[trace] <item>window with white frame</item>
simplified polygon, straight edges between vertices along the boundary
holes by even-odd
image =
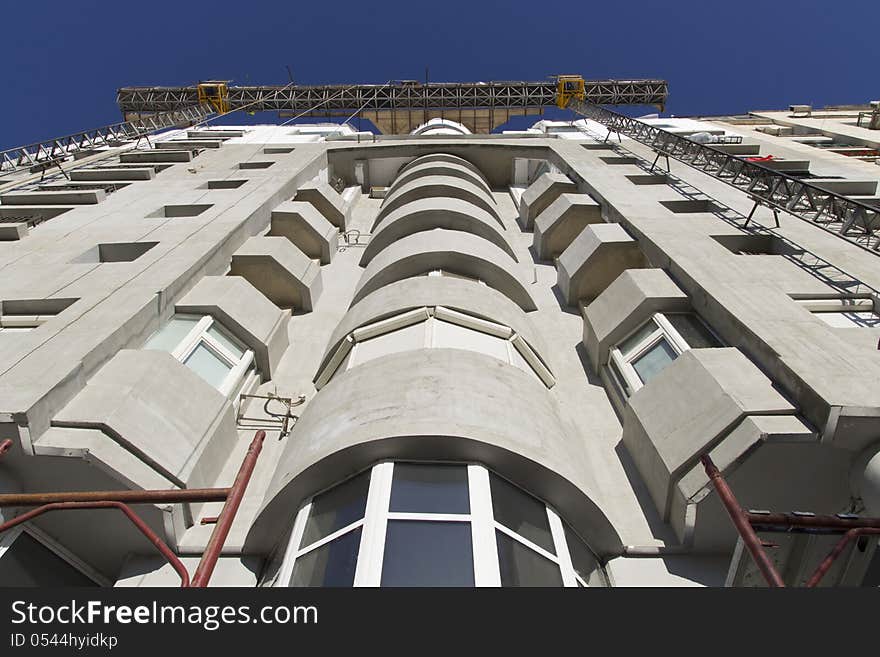
[[[464,586],[606,586],[602,565],[587,545],[552,508],[479,464],[384,462],[318,495],[298,511],[279,566],[266,583],[275,586]]]
[[[0,587],[40,587],[59,586],[92,587],[100,585],[69,558],[63,556],[46,542],[19,525],[0,536]]]
[[[705,348],[722,346],[720,342],[696,314],[690,313],[656,313],[646,322],[610,350],[609,367],[616,383],[626,398],[634,393],[682,353],[693,348]]]
[[[839,328],[876,328],[880,327],[880,315],[875,309],[874,299],[867,297],[836,297],[832,298],[811,298],[795,299],[799,304],[828,325]]]
[[[238,388],[247,372],[253,368],[254,354],[226,331],[219,323],[210,316],[179,315],[173,317],[147,340],[143,348],[165,351],[169,353],[222,393],[228,396]]]
[[[345,338],[316,380],[319,387],[323,385],[338,371],[344,371],[385,355],[424,348],[454,348],[486,354],[521,369],[549,387],[556,383],[553,375],[523,338],[509,327],[448,308],[437,306],[409,311],[356,329]]]

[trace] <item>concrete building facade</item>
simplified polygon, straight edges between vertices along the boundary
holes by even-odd
[[[151,142],[94,152],[71,165],[70,178],[30,176],[0,180],[0,441],[10,441],[0,461],[0,493],[229,487],[256,430],[269,434],[211,583],[215,586],[749,586],[764,584],[699,461],[708,453],[746,508],[880,517],[880,316],[878,256],[784,213],[778,228],[766,207],[744,222],[753,204],[745,194],[685,165],[653,166],[654,152],[591,121],[538,123],[527,131],[478,136],[449,119],[434,119],[405,136],[357,133],[347,126],[247,126],[167,131]],[[0,536],[0,585],[175,586],[178,575],[120,513],[95,509],[47,514]],[[845,109],[836,122],[779,112],[709,119],[646,119],[677,133],[742,136],[729,150],[745,157],[772,155],[773,165],[877,204],[876,129],[849,125]],[[140,515],[192,569],[205,549],[219,502],[137,506]],[[839,537],[774,533],[771,556],[788,585],[802,584]],[[877,537],[854,540],[823,580],[823,585],[879,585]],[[26,510],[0,507],[0,521]]]

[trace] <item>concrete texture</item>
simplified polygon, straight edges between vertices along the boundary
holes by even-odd
[[[592,498],[595,485],[584,470],[577,467],[579,437],[569,437],[557,418],[549,392],[523,372],[488,356],[456,350],[435,349],[389,355],[347,371],[327,385],[299,420],[281,458],[266,496],[266,501],[247,539],[253,550],[266,551],[274,537],[273,527],[289,517],[291,504],[388,456],[428,459],[437,458],[441,453],[463,460],[475,459],[531,489],[561,510],[576,528],[582,529],[597,550],[614,551],[621,541]],[[505,400],[504,413],[498,413],[498,401]]]
[[[583,309],[584,325],[583,343],[594,372],[598,372],[608,361],[610,349],[651,317],[655,312],[684,312],[690,309],[689,297],[660,269],[629,269],[620,274],[601,294]]]
[[[509,255],[494,245],[469,233],[438,229],[413,234],[398,240],[372,259],[364,272],[353,299],[354,304],[368,294],[387,284],[406,278],[423,274],[435,269],[445,269],[454,273],[478,279],[504,294],[526,311],[535,310],[535,305],[526,286],[523,268],[511,259]]]
[[[230,270],[232,276],[242,276],[271,301],[281,308],[297,311],[310,311],[320,294],[322,285],[320,266],[299,250],[286,237],[254,237],[243,244],[232,256]]]
[[[495,202],[482,186],[453,176],[445,175],[428,175],[397,186],[392,185],[385,197],[378,215],[376,225],[395,209],[407,203],[417,200],[430,197],[444,197],[455,198],[467,201],[477,206],[497,218],[497,211]]]
[[[378,253],[400,239],[418,232],[439,228],[467,232],[481,237],[508,253],[512,258],[516,259],[515,253],[504,233],[504,228],[493,215],[466,200],[440,197],[429,197],[408,202],[385,214],[373,233],[361,259],[361,266],[367,266]]]
[[[595,298],[626,269],[643,267],[646,261],[638,243],[618,224],[598,224],[587,226],[560,256],[558,264],[558,284],[560,292],[568,305],[575,306],[580,300],[589,301]]]
[[[97,429],[103,432],[107,441],[115,441],[133,455],[132,463],[143,460],[159,474],[181,487],[204,487],[212,484],[226,459],[226,455],[236,436],[231,407],[223,395],[184,365],[165,352],[149,350],[121,350],[67,406],[55,415],[53,426]],[[186,414],[178,411],[181,399],[186,399]]]
[[[563,252],[588,224],[602,223],[601,206],[587,194],[561,194],[537,216],[534,222],[534,237],[533,246],[539,259],[547,260],[555,258]]]
[[[795,413],[794,407],[773,388],[770,381],[735,348],[695,349],[684,352],[629,398],[623,420],[623,442],[632,456],[659,512],[665,519],[669,518],[673,488],[682,475],[697,464],[702,453],[714,447],[746,417],[756,415],[786,415]]]
[[[335,190],[323,182],[310,181],[297,189],[294,200],[311,203],[329,222],[344,232],[346,228],[346,210],[343,200]]]
[[[545,173],[532,183],[523,193],[519,206],[519,222],[523,229],[531,230],[537,217],[563,193],[573,193],[578,191],[575,183],[563,174],[553,173]]]
[[[339,230],[325,218],[313,204],[302,202],[285,202],[272,211],[269,236],[281,236],[286,238],[310,258],[319,259],[322,264],[329,264],[338,249]]]
[[[288,345],[287,325],[290,315],[289,311],[281,310],[252,286],[246,279],[236,276],[205,276],[175,304],[175,312],[212,316],[227,330],[253,351],[257,367],[265,379],[271,379],[274,370]]]

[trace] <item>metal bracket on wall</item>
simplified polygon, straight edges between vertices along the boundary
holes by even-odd
[[[248,425],[247,428],[255,428],[257,425],[280,429],[279,439],[288,436],[292,426],[299,418],[292,413],[292,408],[305,403],[306,396],[301,394],[295,399],[288,397],[280,397],[277,392],[264,395],[254,394],[240,394],[236,423],[240,428],[243,422],[257,423]],[[244,402],[248,399],[260,399],[265,400],[263,407],[264,417],[246,416],[244,410]],[[271,408],[274,402],[275,411]]]

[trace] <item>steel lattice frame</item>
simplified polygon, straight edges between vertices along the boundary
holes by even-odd
[[[260,86],[230,86],[228,92],[230,111],[247,107],[249,111],[305,111],[319,105],[311,114],[324,115],[343,112],[384,110],[482,108],[491,109],[555,106],[557,89],[555,81],[539,82],[500,82],[406,84],[396,83],[382,85]],[[611,105],[664,105],[667,97],[667,83],[663,80],[597,80],[585,82],[587,99],[592,102]],[[117,90],[117,103],[123,112],[163,112],[188,106],[197,103],[197,87],[127,87]]]
[[[157,113],[135,120],[115,124],[11,149],[0,151],[0,172],[13,172],[20,169],[58,161],[78,151],[107,146],[116,146],[166,128],[192,124],[207,118],[214,110],[208,105],[200,105],[196,103],[172,111]]]
[[[569,106],[575,112],[603,124],[611,130],[626,135],[664,155],[668,155],[711,176],[747,193],[755,200],[818,226],[839,237],[880,256],[880,238],[876,233],[880,219],[880,209],[832,192],[767,167],[724,152],[709,145],[701,144],[627,116],[590,103],[572,101]]]

